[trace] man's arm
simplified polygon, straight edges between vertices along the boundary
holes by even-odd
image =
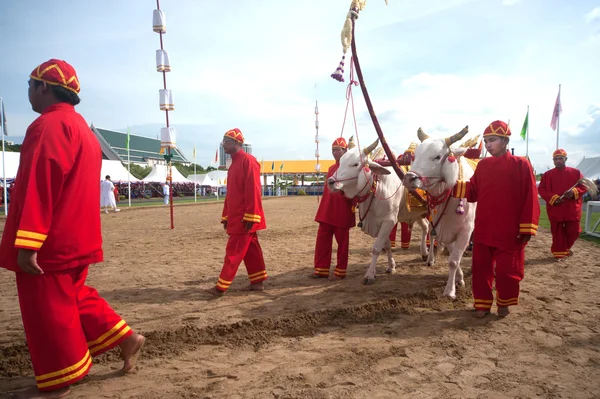
[[[257,161],[250,159],[246,159],[244,171],[245,171],[245,193],[244,215],[242,220],[246,223],[246,227],[249,231],[254,223],[260,223],[262,220],[262,216],[260,213],[259,206],[261,198],[260,171],[260,166]]]
[[[452,191],[451,196],[457,198],[462,198],[467,199],[468,202],[477,202],[478,192],[477,187],[477,170],[474,174],[469,181],[457,181],[457,182]]]
[[[521,202],[522,206],[519,218],[519,234],[518,239],[523,244],[529,241],[532,236],[536,235],[538,227],[540,213],[540,209],[538,197],[538,191],[536,187],[535,177],[530,164],[526,161],[522,161],[520,165],[520,171],[521,191],[522,195]]]
[[[550,171],[543,174],[538,189],[539,194],[549,206],[559,205],[563,201],[559,198],[562,193],[553,193],[550,189],[550,182],[549,184],[550,177]]]
[[[33,127],[26,151],[25,157],[30,169],[24,180],[19,182],[25,192],[22,205],[23,210],[19,221],[14,246],[19,249],[17,263],[24,272],[35,274],[43,274],[42,270],[37,263],[37,252],[44,244],[52,224],[54,208],[60,201],[64,183],[64,178],[71,169],[74,161],[74,154],[71,146],[62,131],[62,127],[50,127],[46,125]]]

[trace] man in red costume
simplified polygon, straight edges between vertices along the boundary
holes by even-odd
[[[581,232],[580,223],[582,212],[583,195],[588,191],[583,184],[577,184],[583,176],[579,170],[566,166],[567,154],[565,150],[559,149],[553,153],[554,169],[549,170],[543,174],[538,190],[540,195],[546,202],[546,210],[551,224],[552,240],[551,253],[559,261],[573,254],[571,248]]]
[[[338,245],[337,254],[337,264],[330,279],[340,280],[346,277],[348,263],[349,243],[349,229],[355,226],[355,213],[352,200],[344,197],[342,193],[333,193],[325,188],[315,219],[319,224],[317,235],[315,251],[313,278],[325,278],[329,277],[332,255],[333,236],[335,236]],[[341,137],[332,142],[332,153],[336,162],[328,170],[326,180],[337,171],[341,157],[346,153],[348,146],[345,139]]]
[[[244,139],[242,132],[236,128],[226,132],[222,142],[225,153],[231,154],[232,162],[228,170],[227,183],[227,193],[222,214],[222,222],[229,237],[226,248],[226,253],[223,266],[218,280],[215,287],[208,291],[214,294],[221,295],[229,288],[243,259],[245,264],[250,282],[249,290],[264,290],[263,281],[267,279],[267,275],[262,250],[257,237],[257,231],[266,229],[266,223],[262,206],[260,174],[260,166],[255,157],[243,151],[242,146]]]
[[[414,160],[414,154],[417,144],[413,142],[410,145],[403,155],[399,156],[397,161],[405,173],[410,170],[410,166]],[[409,249],[412,233],[412,228],[406,222],[401,222],[401,248],[405,250]],[[409,207],[425,207],[418,201],[407,191],[406,194],[406,200]],[[391,248],[396,248],[397,223],[390,233],[389,239],[390,237]],[[425,199],[426,192],[420,189],[415,190]],[[428,232],[426,239],[426,245],[430,246],[430,236]],[[434,245],[437,247],[437,240]]]
[[[509,312],[509,306],[518,305],[520,282],[524,276],[524,250],[527,243],[537,231],[540,211],[535,180],[531,166],[525,158],[513,156],[507,150],[511,132],[505,122],[495,120],[485,130],[483,136],[487,151],[493,156],[481,159],[470,181],[457,183],[453,192],[454,197],[465,198],[470,202],[477,202],[473,240],[474,244],[472,259],[472,286],[474,299],[475,317],[483,317],[490,313],[494,297],[492,291],[494,274],[496,279],[496,301],[499,317],[505,317]]]
[[[22,146],[16,188],[0,246],[0,266],[16,273],[16,281],[24,328],[37,385],[27,397],[59,398],[69,394],[70,386],[87,375],[92,365],[92,357],[119,345],[124,359],[123,372],[131,371],[136,356],[144,343],[144,337],[134,332],[110,307],[94,288],[85,285],[89,265],[103,261],[101,227],[99,210],[100,190],[97,179],[101,172],[102,153],[99,144],[84,119],[74,108],[80,101],[78,95],[80,88],[75,70],[65,61],[52,59],[35,68],[30,76],[28,96],[33,110],[41,114],[28,128]]]

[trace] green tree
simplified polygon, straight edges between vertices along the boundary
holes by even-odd
[[[194,174],[194,164],[187,166],[177,162],[172,163],[182,175],[186,177],[192,174]],[[205,172],[205,169],[200,165],[196,164],[196,173],[199,174]]]
[[[152,169],[152,168],[148,166],[144,167],[136,164],[131,163],[130,166],[130,171],[133,176],[141,180],[148,176]],[[123,167],[127,168],[127,164],[123,163]]]

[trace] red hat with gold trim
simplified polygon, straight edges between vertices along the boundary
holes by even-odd
[[[339,137],[341,138],[337,138],[332,144],[332,149],[335,148],[340,148],[347,149],[348,147],[348,145],[346,141],[343,137]]]
[[[44,82],[51,85],[59,86],[71,91],[77,95],[80,91],[80,84],[76,73],[73,67],[65,61],[56,59],[52,59],[41,64],[32,71],[30,78],[35,80]]]
[[[554,151],[552,156],[554,157],[561,156],[566,158],[567,156],[567,154],[565,150],[563,149],[558,149]]]
[[[491,123],[485,130],[482,137],[493,136],[506,137],[510,137],[511,133],[510,129],[505,122],[498,120]]]
[[[228,131],[223,136],[234,140],[242,144],[244,143],[244,137],[240,129],[236,128],[235,128]]]

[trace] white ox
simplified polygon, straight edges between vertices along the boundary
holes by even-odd
[[[463,156],[468,148],[459,147],[455,149],[452,144],[463,138],[468,132],[467,126],[462,131],[446,139],[431,139],[419,127],[418,136],[421,142],[415,152],[415,160],[409,172],[405,175],[404,184],[408,187],[421,188],[428,192],[429,199],[435,207],[431,242],[432,246],[435,238],[449,249],[449,276],[443,295],[456,299],[456,286],[464,286],[463,274],[460,264],[463,254],[469,243],[474,224],[476,204],[455,198],[450,195],[458,179],[463,180],[469,180],[475,172]],[[433,251],[429,252],[428,265],[434,265]]]
[[[362,231],[376,238],[372,251],[372,259],[364,278],[364,284],[371,284],[375,282],[376,274],[376,262],[382,250],[386,250],[388,257],[387,273],[394,273],[396,266],[392,255],[389,237],[391,231],[398,221],[399,211],[402,217],[400,220],[408,222],[412,225],[416,220],[423,230],[421,248],[425,257],[427,253],[425,242],[427,231],[427,224],[420,215],[415,212],[408,213],[405,204],[405,191],[401,180],[391,167],[384,167],[369,159],[369,155],[375,148],[380,140],[377,140],[363,151],[362,155],[357,148],[350,145],[348,151],[341,157],[339,167],[332,177],[327,180],[329,189],[334,192],[341,191],[348,198],[358,199],[359,218],[362,225]]]

